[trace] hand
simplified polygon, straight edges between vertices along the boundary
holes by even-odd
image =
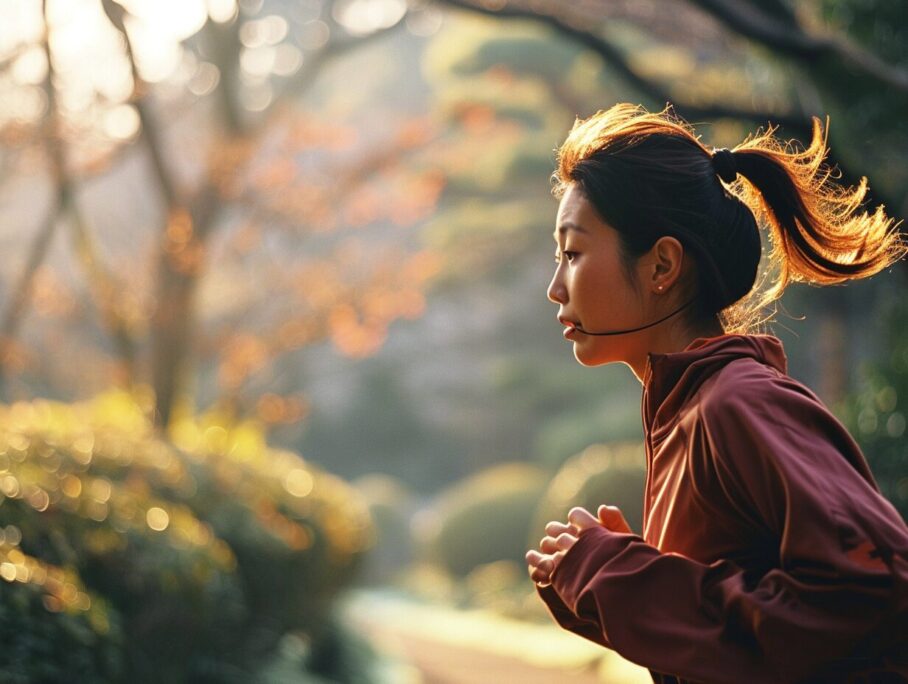
[[[527,551],[525,558],[528,564],[530,577],[541,586],[546,586],[551,583],[550,578],[567,552],[576,542],[582,530],[603,524],[583,507],[573,507],[569,513],[567,524],[556,521],[550,521],[545,528],[547,536],[543,537],[540,543],[541,552],[534,550]]]
[[[599,520],[601,524],[611,531],[622,533],[634,534],[619,508],[615,506],[600,505],[597,512]]]

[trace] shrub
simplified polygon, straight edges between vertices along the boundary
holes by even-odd
[[[546,486],[546,479],[543,469],[524,463],[511,463],[495,466],[463,480],[440,494],[432,507],[420,514],[423,539],[427,556],[453,574],[462,577],[479,565],[499,560],[511,560],[523,563],[528,524]]]
[[[566,461],[552,481],[535,512],[529,538],[530,547],[536,548],[545,533],[545,525],[552,520],[566,521],[568,512],[575,506],[586,507],[595,517],[599,505],[606,504],[619,507],[634,532],[642,535],[642,517],[646,471],[644,446],[640,443],[627,442],[607,445],[603,444],[591,446]]]
[[[0,638],[4,647],[0,650],[0,671],[8,684],[30,684],[34,682],[70,682],[78,672],[79,681],[88,684],[103,684],[117,679],[122,671],[120,629],[102,599],[86,590],[74,572],[44,563],[21,552],[17,527],[9,525],[0,531],[0,576],[4,581],[0,587]]]
[[[887,497],[903,517],[908,521],[908,441],[905,436],[908,419],[908,324],[908,304],[903,297],[897,297],[887,308],[884,314],[885,324],[881,346],[887,353],[875,362],[863,362],[856,370],[856,387],[835,410],[860,445],[882,494]]]
[[[141,409],[123,395],[106,395],[94,401],[73,406],[43,401],[0,407],[0,514],[21,535],[21,552],[52,566],[67,567],[90,594],[103,597],[122,629],[123,679],[143,681],[246,682],[289,630],[304,630],[317,640],[335,594],[352,578],[370,532],[368,512],[345,483],[289,452],[269,449],[252,425],[225,426],[203,421],[179,423],[173,437],[177,446],[156,436]],[[34,601],[21,604],[28,614],[6,618],[44,623]]]

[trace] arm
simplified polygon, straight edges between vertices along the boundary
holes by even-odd
[[[555,621],[563,628],[608,648],[612,648],[596,622],[577,617],[564,603],[551,585],[551,575],[566,553],[577,541],[577,535],[586,528],[602,526],[613,531],[631,533],[630,527],[619,509],[609,505],[600,505],[597,511],[598,519],[583,507],[575,507],[570,510],[567,524],[552,520],[545,526],[546,536],[540,541],[540,551],[530,549],[526,555],[530,577],[534,580],[538,595],[546,605]]]
[[[743,570],[728,560],[706,565],[678,554],[664,554],[634,535],[616,534],[603,528],[584,530],[552,576],[552,585],[566,606],[579,618],[596,622],[614,649],[628,659],[652,669],[704,682],[725,681],[731,676],[738,682],[795,681],[819,674],[835,660],[837,669],[862,666],[857,656],[898,652],[904,645],[904,621],[908,606],[908,529],[894,508],[879,493],[856,446],[843,428],[815,398],[791,385],[769,386],[765,379],[756,387],[736,385],[735,397],[703,407],[701,426],[709,453],[691,456],[713,460],[710,471],[729,495],[728,507],[759,520],[778,534],[780,563],[754,586],[746,584]],[[841,659],[854,654],[851,664]]]
[[[577,617],[564,603],[551,584],[543,586],[536,584],[537,593],[546,605],[555,621],[563,628],[587,639],[611,649],[610,644],[604,636],[603,632],[596,621]]]

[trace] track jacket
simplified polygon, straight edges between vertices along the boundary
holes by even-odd
[[[649,669],[656,683],[867,682],[877,684],[908,682],[908,527],[896,509],[881,494],[856,442],[811,390],[788,376],[783,344],[772,335],[725,335],[695,339],[683,352],[648,355],[642,402],[647,468],[642,536],[611,532],[603,526],[582,531],[553,574],[551,586],[536,588],[558,624]]]

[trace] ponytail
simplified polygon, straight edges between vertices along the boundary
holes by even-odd
[[[805,282],[818,285],[829,285],[874,275],[904,257],[908,251],[908,244],[897,229],[899,224],[885,214],[882,204],[871,214],[859,210],[868,189],[867,177],[862,177],[857,188],[847,188],[830,181],[834,171],[824,163],[827,155],[828,116],[824,134],[819,118],[812,117],[812,143],[802,151],[790,151],[775,138],[772,126],[764,133],[750,137],[732,150],[735,171],[744,179],[729,183],[731,192],[749,207],[760,224],[768,228],[772,247],[768,259],[777,269],[777,275],[768,290],[751,292],[747,308],[752,318],[755,311],[777,300],[790,282]],[[739,322],[749,316],[740,306],[737,315]]]

